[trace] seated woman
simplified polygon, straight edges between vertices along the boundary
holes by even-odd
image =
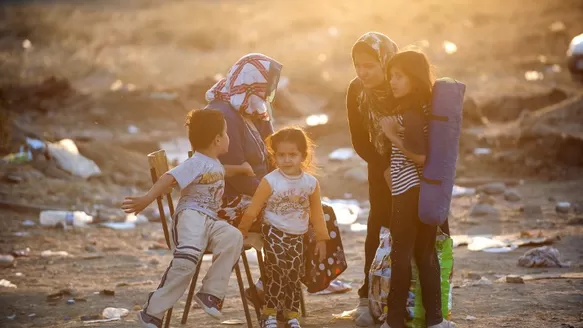
[[[238,227],[245,211],[262,178],[273,169],[269,163],[265,139],[274,132],[272,122],[272,103],[275,96],[282,66],[279,62],[263,54],[254,53],[243,56],[232,66],[225,78],[219,81],[206,92],[207,109],[216,109],[221,111],[225,117],[230,142],[228,152],[218,158],[223,164],[239,165],[246,162],[252,166],[255,176],[245,176],[241,175],[227,178],[222,208],[218,212],[219,217]],[[326,259],[321,263],[313,255],[316,243],[315,235],[311,229],[305,236],[305,273],[303,282],[311,293],[327,288],[331,281],[343,272],[347,266],[333,208],[323,203],[323,207],[330,238],[327,247]],[[250,229],[251,232],[259,232],[261,226],[259,217]],[[254,305],[261,305],[260,300],[255,300]]]

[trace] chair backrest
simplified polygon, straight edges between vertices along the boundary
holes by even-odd
[[[169,170],[169,167],[165,150],[159,150],[148,154],[148,161],[150,168],[151,179],[153,184],[165,173]],[[166,213],[164,209],[163,197],[161,196],[156,199],[160,216],[162,223],[164,234],[168,247],[171,248],[170,240],[169,229],[166,217]],[[171,187],[166,193],[166,202],[169,210],[170,216],[174,216],[174,207],[171,195],[172,189]]]

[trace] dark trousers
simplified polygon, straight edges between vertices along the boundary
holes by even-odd
[[[435,247],[437,227],[424,224],[420,220],[418,215],[419,195],[419,187],[414,187],[402,194],[394,196],[392,205],[393,213],[391,217],[390,228],[392,239],[392,247],[390,256],[391,262],[391,281],[389,295],[387,301],[388,313],[386,321],[392,328],[405,328],[406,307],[411,278],[411,262],[414,257],[418,269],[421,286],[423,303],[426,313],[426,326],[437,325],[443,320],[441,302],[440,268]]]
[[[365,258],[364,273],[365,277],[363,286],[358,290],[359,298],[368,298],[369,286],[369,271],[379,245],[379,241],[380,230],[382,226],[389,227],[391,212],[391,193],[384,178],[383,171],[369,167],[368,175],[369,185],[369,191],[370,211],[367,226],[367,233],[365,241]]]

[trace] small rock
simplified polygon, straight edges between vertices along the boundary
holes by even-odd
[[[483,204],[477,203],[470,211],[470,216],[477,217],[491,215],[498,215],[498,210],[492,206],[488,204]]]
[[[15,257],[28,257],[30,254],[30,248],[24,248],[26,249],[14,250],[13,250],[11,254]]]
[[[465,320],[470,321],[475,321],[477,318],[473,316],[469,315],[467,315],[465,319]]]
[[[150,264],[155,266],[160,264],[159,260],[158,260],[154,258],[155,259],[150,260],[149,263]]]
[[[520,284],[524,284],[524,281],[522,277],[517,275],[509,275],[507,276],[506,277],[506,281],[507,283]]]
[[[503,183],[490,183],[485,185],[478,187],[478,192],[483,192],[489,195],[497,195],[502,194],[504,193],[506,189],[506,185]]]
[[[568,202],[558,202],[556,205],[555,209],[557,213],[566,214],[568,214],[571,208],[571,204]]]
[[[521,200],[522,198],[520,195],[516,190],[511,189],[505,191],[504,196],[505,200],[511,202],[517,202]]]
[[[361,183],[366,183],[368,180],[368,173],[366,168],[362,167],[355,167],[348,170],[344,173],[344,178],[352,180]]]
[[[542,215],[542,209],[540,205],[532,204],[528,204],[523,206],[522,206],[520,210],[525,214],[528,215]]]
[[[99,293],[100,295],[111,296],[115,296],[115,291],[111,290],[103,289],[105,290],[100,291]]]
[[[9,281],[5,279],[1,279],[0,282],[0,287],[13,288],[17,288],[17,286]]]
[[[569,219],[567,222],[568,225],[583,225],[583,217],[574,217],[576,218]]]
[[[0,255],[0,268],[7,268],[14,267],[15,263],[15,258],[11,255]]]
[[[97,248],[93,245],[87,245],[85,248],[85,250],[89,253],[93,253],[97,252]]]
[[[478,197],[478,203],[483,204],[495,205],[495,200],[492,196],[484,194],[479,194]]]

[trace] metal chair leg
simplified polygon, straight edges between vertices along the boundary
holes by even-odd
[[[246,319],[248,328],[252,328],[252,322],[247,302],[245,295],[244,286],[242,277],[238,261],[235,265],[235,270],[238,284],[245,314]]]
[[[241,255],[241,256],[243,260],[244,267],[248,282],[250,291],[251,291],[252,295],[255,298],[253,299],[257,301],[259,300],[257,290],[255,284],[251,275],[249,264],[244,250]],[[255,311],[257,316],[258,322],[260,322],[261,318],[260,304],[254,304]]]
[[[202,256],[201,256],[195,270],[195,272],[191,281],[189,291],[187,297],[186,303],[183,314],[181,322],[181,324],[186,324],[194,295],[194,292],[196,287],[197,281],[201,266],[202,260]]]

